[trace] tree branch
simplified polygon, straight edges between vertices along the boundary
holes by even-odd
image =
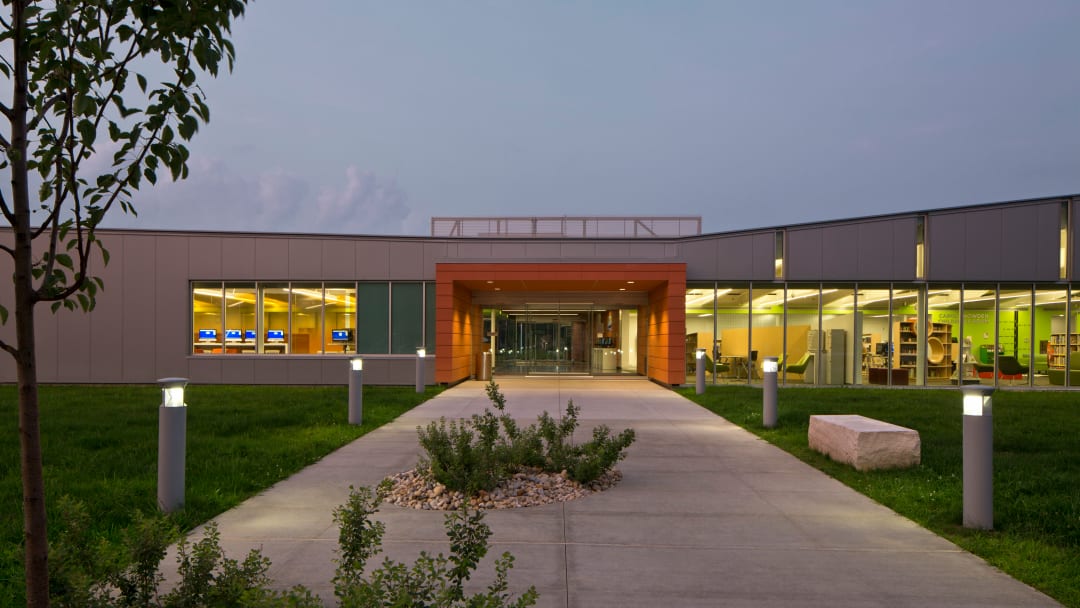
[[[9,345],[6,341],[0,340],[0,348],[8,353],[13,357],[17,357],[18,353],[17,349],[13,346]]]

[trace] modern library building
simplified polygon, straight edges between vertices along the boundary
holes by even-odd
[[[419,348],[425,351],[426,382],[445,384],[486,376],[643,376],[668,386],[691,382],[700,360],[712,384],[759,383],[765,358],[777,357],[781,384],[939,386],[979,383],[1003,387],[1061,389],[1080,386],[1080,262],[1076,256],[1080,194],[711,234],[703,234],[697,217],[603,217],[433,218],[430,237],[120,230],[99,231],[111,260],[92,269],[105,283],[91,313],[39,310],[37,332],[39,380],[52,383],[149,383],[166,376],[185,376],[198,383],[265,384],[341,384],[347,381],[348,360],[360,356],[368,384],[413,384]],[[0,381],[15,381],[14,363],[6,356],[0,362]],[[10,319],[3,335],[14,336]]]

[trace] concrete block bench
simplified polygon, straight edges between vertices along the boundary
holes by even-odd
[[[809,448],[829,456],[834,460],[852,465],[858,471],[892,468],[903,468],[918,465],[921,460],[921,441],[917,431],[858,415],[811,415],[808,433]]]

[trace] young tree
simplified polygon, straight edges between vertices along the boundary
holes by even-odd
[[[188,153],[185,145],[210,115],[196,77],[201,74],[217,75],[220,67],[232,68],[235,50],[228,38],[231,21],[243,15],[248,0],[2,0],[4,11],[0,16],[0,73],[11,87],[10,97],[0,98],[0,110],[8,125],[0,130],[0,172],[10,174],[10,188],[0,186],[0,209],[12,229],[10,241],[0,242],[0,249],[13,259],[15,343],[0,341],[0,347],[16,359],[22,468],[27,606],[48,606],[46,518],[43,486],[34,331],[35,305],[48,302],[54,312],[60,308],[90,310],[102,282],[91,273],[90,262],[98,254],[106,264],[109,257],[94,233],[107,213],[115,207],[133,213],[132,196],[144,182],[156,183],[159,170],[167,170],[174,180],[186,177]],[[9,310],[0,305],[0,324],[7,324]]]

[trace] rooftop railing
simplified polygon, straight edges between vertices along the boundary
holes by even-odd
[[[493,238],[592,238],[635,239],[666,238],[701,235],[702,218],[698,216],[618,217],[582,217],[562,216],[558,217],[436,217],[431,219],[431,237]]]

